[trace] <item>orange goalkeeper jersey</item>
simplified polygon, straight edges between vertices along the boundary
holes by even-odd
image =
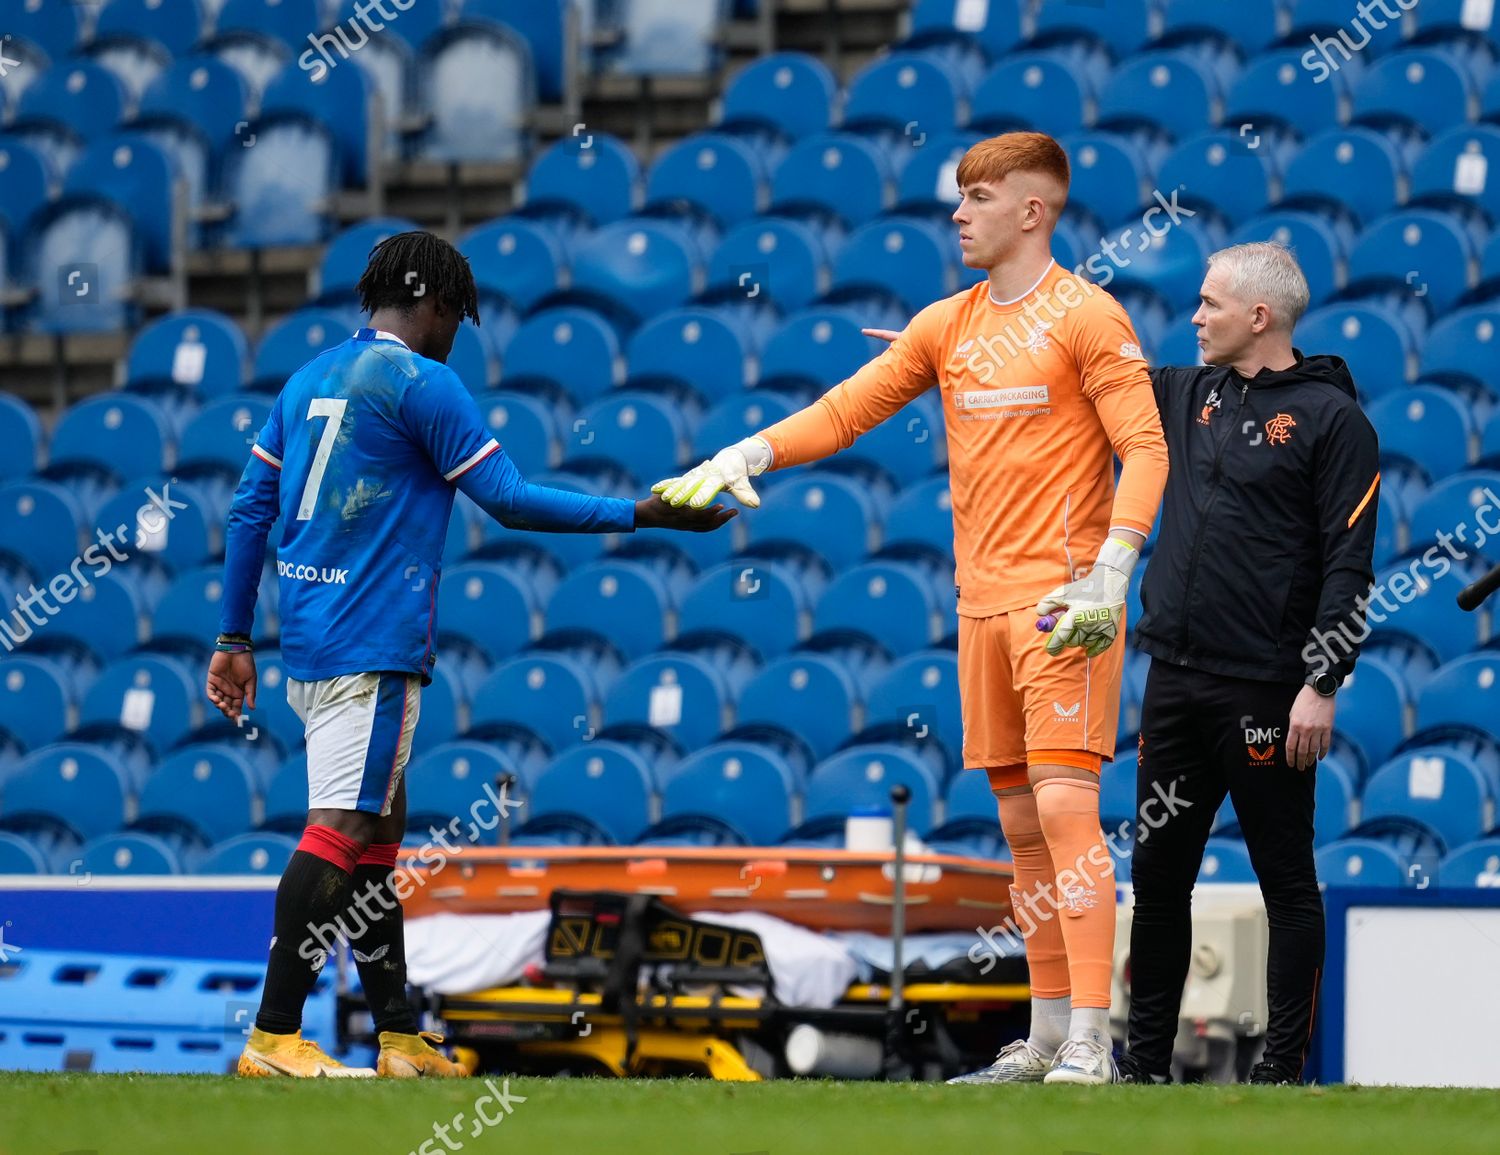
[[[980,618],[1033,605],[1051,589],[1088,569],[1112,525],[1150,533],[1166,479],[1167,453],[1146,365],[1127,314],[1109,294],[1052,264],[1032,291],[1012,303],[996,303],[987,281],[922,309],[890,348],[807,408],[762,432],[774,452],[773,469],[829,457],[936,383],[942,394],[950,468],[960,614]],[[1117,495],[1112,465],[1117,453],[1124,466]]]

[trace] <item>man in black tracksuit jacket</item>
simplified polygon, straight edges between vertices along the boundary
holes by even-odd
[[[1213,254],[1196,316],[1205,367],[1159,369],[1152,374],[1171,461],[1158,539],[1144,576],[1137,645],[1152,656],[1143,705],[1137,803],[1173,796],[1183,804],[1154,825],[1139,821],[1131,869],[1135,903],[1131,943],[1129,1051],[1120,1068],[1127,1081],[1163,1081],[1168,1075],[1191,944],[1190,898],[1211,824],[1228,790],[1262,889],[1270,927],[1266,1048],[1252,1082],[1298,1082],[1309,1042],[1324,953],[1324,917],[1313,857],[1314,774],[1332,733],[1335,692],[1357,657],[1357,643],[1320,650],[1312,635],[1360,638],[1361,602],[1371,586],[1379,474],[1377,436],[1359,406],[1349,370],[1338,356],[1303,356],[1291,346],[1292,327],[1307,304],[1307,285],[1289,252],[1277,245],[1257,243]]]

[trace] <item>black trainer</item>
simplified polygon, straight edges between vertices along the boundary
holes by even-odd
[[[1145,1070],[1138,1059],[1127,1052],[1118,1059],[1116,1064],[1120,1083],[1132,1084],[1161,1085],[1172,1083],[1170,1074],[1163,1075],[1150,1073]]]
[[[1297,1085],[1301,1082],[1300,1077],[1276,1063],[1263,1061],[1256,1064],[1252,1069],[1248,1080],[1250,1084],[1269,1085]]]

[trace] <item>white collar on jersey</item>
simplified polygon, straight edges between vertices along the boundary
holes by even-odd
[[[990,302],[998,306],[1008,306],[1016,304],[1033,294],[1046,278],[1055,264],[1055,260],[1049,258],[1049,262],[1035,283],[1027,290],[1011,300],[1001,301],[994,298],[991,290],[988,294]]]
[[[397,336],[387,331],[380,330],[376,330],[372,339],[392,341],[401,345],[405,348],[409,348],[403,340]]]

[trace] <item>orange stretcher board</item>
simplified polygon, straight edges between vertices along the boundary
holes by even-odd
[[[404,905],[408,918],[441,913],[511,913],[547,909],[553,889],[652,894],[684,914],[752,910],[815,929],[889,932],[894,881],[893,852],[806,848],[643,847],[527,848],[461,848],[423,861],[405,854],[399,865],[410,874]],[[1010,912],[1011,863],[940,854],[906,855],[906,931],[970,930],[1000,923]]]

